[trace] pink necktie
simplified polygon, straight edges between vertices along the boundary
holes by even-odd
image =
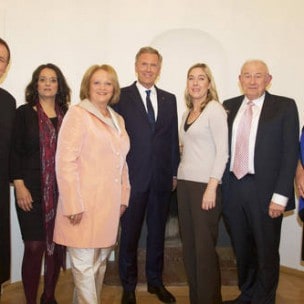
[[[249,139],[252,119],[253,113],[253,107],[254,103],[252,101],[248,101],[244,112],[239,123],[236,140],[235,147],[234,159],[233,170],[234,175],[239,179],[243,177],[248,173],[249,167]]]

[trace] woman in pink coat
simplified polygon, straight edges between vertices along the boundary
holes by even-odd
[[[109,65],[94,65],[88,69],[83,78],[81,85],[80,97],[82,101],[78,104],[70,108],[64,120],[59,134],[56,158],[56,170],[59,192],[59,198],[54,235],[54,242],[67,246],[71,260],[72,270],[75,286],[74,303],[80,304],[85,303],[89,304],[100,303],[100,294],[105,271],[107,258],[116,241],[120,217],[127,207],[129,198],[130,188],[126,158],[129,148],[129,138],[125,129],[123,118],[114,111],[109,105],[117,102],[120,94],[118,79],[115,70]]]

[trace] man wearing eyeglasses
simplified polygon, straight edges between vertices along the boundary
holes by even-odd
[[[298,156],[298,147],[299,125],[297,108],[294,100],[285,97],[273,95],[266,91],[272,79],[266,64],[260,60],[250,60],[243,64],[239,78],[240,85],[244,95],[224,101],[224,105],[228,113],[230,157],[223,179],[223,215],[229,232],[231,236],[233,248],[236,256],[238,272],[238,282],[241,293],[238,298],[224,303],[259,304],[274,304],[279,275],[280,258],[279,253],[281,226],[284,211],[295,209],[293,182]]]
[[[8,92],[1,88],[0,89],[0,289],[2,283],[6,281],[10,278],[10,229],[9,196],[9,169],[8,165],[9,161],[9,155],[11,140],[12,128],[15,112],[16,104],[15,100]],[[2,80],[2,77],[5,73],[10,60],[10,52],[9,47],[5,41],[0,38],[0,84]]]

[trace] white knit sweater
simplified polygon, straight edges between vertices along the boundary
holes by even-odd
[[[222,105],[216,101],[210,101],[203,111],[193,124],[185,132],[184,125],[190,111],[186,111],[183,115],[180,130],[180,143],[182,146],[182,152],[181,161],[178,170],[177,179],[207,183],[211,177],[215,178],[220,181],[222,177],[228,157],[228,138],[227,115]]]

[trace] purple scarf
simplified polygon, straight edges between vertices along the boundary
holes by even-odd
[[[63,118],[63,113],[57,104],[55,105],[55,109],[57,117],[57,127],[55,128],[51,121],[43,110],[39,102],[37,102],[37,109],[39,130],[40,148],[41,174],[42,200],[46,245],[46,256],[53,256],[55,247],[60,247],[55,249],[60,251],[60,262],[61,266],[65,267],[65,247],[57,245],[53,242],[53,235],[58,199],[58,191],[55,170],[55,158],[57,143],[57,137]],[[50,259],[45,259],[45,266],[48,267],[47,262]]]

